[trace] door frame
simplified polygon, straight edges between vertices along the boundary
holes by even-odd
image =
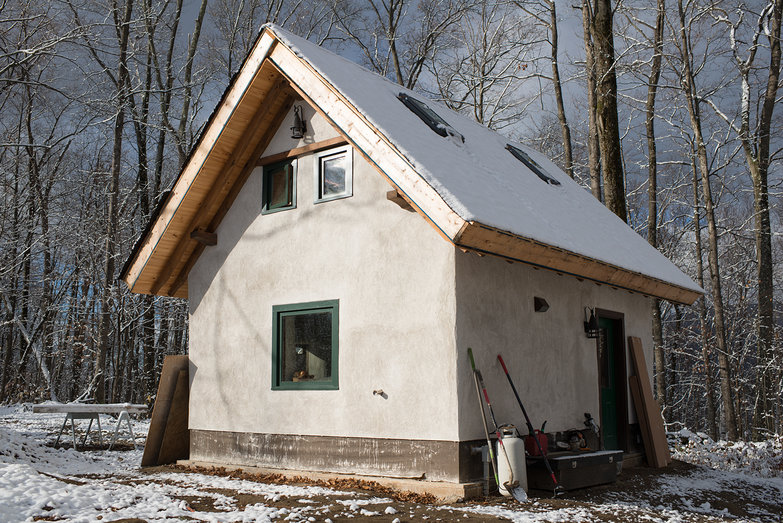
[[[615,349],[614,354],[614,366],[616,394],[617,418],[617,428],[618,446],[625,451],[629,451],[629,430],[628,407],[629,403],[628,392],[627,353],[627,347],[625,341],[625,329],[624,314],[619,312],[597,308],[595,310],[596,319],[602,318],[616,322],[616,327],[613,340]],[[599,420],[602,419],[600,393],[601,386],[600,379],[600,337],[596,341],[596,356],[598,368],[597,385],[599,392]]]

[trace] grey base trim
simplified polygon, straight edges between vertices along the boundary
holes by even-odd
[[[402,493],[407,492],[432,495],[444,503],[451,503],[473,499],[483,496],[483,482],[458,483],[427,481],[370,476],[359,476],[317,472],[254,467],[242,465],[228,465],[220,463],[186,460],[180,460],[176,464],[197,470],[202,468],[215,469],[219,468],[225,471],[240,471],[245,473],[263,476],[274,474],[290,479],[294,479],[303,477],[316,481],[323,481],[338,480],[347,478],[374,482]]]
[[[457,442],[453,441],[364,438],[253,433],[201,430],[192,429],[190,433],[190,459],[196,461],[285,469],[358,475],[377,476],[463,483],[481,479],[483,471],[480,452],[472,450],[485,444],[480,441]]]

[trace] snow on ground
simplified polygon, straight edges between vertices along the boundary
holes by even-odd
[[[780,468],[781,438],[764,443],[727,444],[710,442],[695,434],[682,432],[672,436],[677,460],[710,464],[694,466],[683,463],[664,473],[643,469],[624,473],[617,484],[574,492],[555,500],[533,494],[529,503],[521,504],[495,496],[483,502],[451,504],[421,504],[363,491],[350,491],[314,486],[267,483],[238,478],[185,472],[168,467],[151,472],[138,470],[142,450],[132,450],[127,438],[120,450],[101,450],[94,446],[82,453],[69,448],[52,448],[64,414],[33,414],[29,406],[0,407],[0,522],[45,521],[112,521],[134,517],[148,522],[188,520],[215,522],[256,521],[339,521],[348,519],[396,522],[429,519],[435,521],[511,520],[516,522],[631,521],[659,522],[680,521],[777,521],[783,509],[783,479]],[[102,418],[106,441],[115,423],[109,416]],[[134,420],[134,433],[146,435],[147,423]],[[71,437],[68,432],[61,441],[70,447]]]
[[[686,429],[668,434],[669,444],[674,449],[673,458],[695,464],[703,464],[715,469],[729,471],[750,471],[755,475],[767,478],[783,476],[783,436],[777,435],[767,440],[759,442],[730,442],[722,441],[714,442],[710,437],[703,433],[694,433]]]

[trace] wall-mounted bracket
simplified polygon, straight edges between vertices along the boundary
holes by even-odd
[[[392,189],[386,193],[386,198],[390,201],[395,203],[403,209],[411,212],[415,212],[415,211],[407,199],[396,189]]]

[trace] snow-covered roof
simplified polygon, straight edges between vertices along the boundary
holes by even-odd
[[[406,89],[346,59],[274,25],[269,25],[276,36],[301,58],[309,63],[382,133],[411,163],[419,174],[463,220],[477,222],[530,239],[699,292],[701,288],[651,245],[540,152],[513,141],[438,103]],[[401,92],[423,101],[465,138],[443,137],[435,133],[397,98]],[[545,183],[505,148],[509,143],[523,150],[552,177],[561,185]],[[393,179],[395,173],[385,173]]]
[[[273,132],[296,97],[301,96],[325,116],[361,154],[383,173],[399,194],[449,241],[460,248],[487,253],[681,303],[691,303],[703,292],[692,280],[542,154],[519,143],[515,143],[476,122],[275,25],[266,25],[236,76],[232,80],[173,187],[135,247],[120,275],[132,291],[187,297],[187,274],[204,248],[204,236],[213,233]],[[433,123],[434,130],[401,101],[401,94],[424,103],[449,125],[444,133],[442,123]],[[536,174],[507,149],[509,144],[527,154],[542,176]],[[560,183],[547,183],[547,176]]]

